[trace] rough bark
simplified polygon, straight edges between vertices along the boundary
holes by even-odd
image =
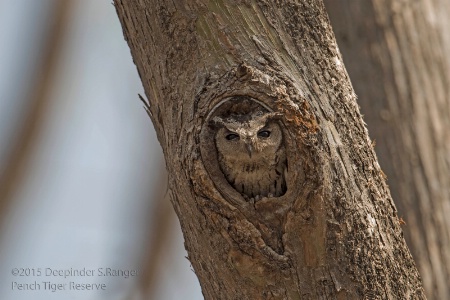
[[[200,281],[205,299],[425,299],[418,273],[403,238],[398,217],[356,103],[356,98],[345,70],[322,1],[194,1],[116,0],[115,5],[128,43],[149,100],[149,112],[164,153],[168,170],[171,200],[180,220],[190,261]],[[218,167],[210,120],[228,107],[235,96],[247,96],[267,110],[281,112],[288,162],[287,193],[277,198],[265,198],[255,203],[246,200],[229,185]]]
[[[422,276],[425,290],[429,299],[450,299],[450,202],[450,39],[449,30],[450,2],[446,0],[424,1],[401,1],[383,0],[361,1],[341,1],[325,0],[326,4],[346,66],[355,89],[372,138],[376,139],[376,149],[381,165],[387,176],[393,198],[406,224],[403,228],[407,242]]]

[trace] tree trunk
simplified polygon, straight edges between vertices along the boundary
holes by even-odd
[[[199,279],[205,299],[425,299],[419,275],[403,238],[399,220],[356,103],[356,98],[345,70],[322,1],[200,1],[116,0],[115,5],[128,43],[149,100],[148,110],[164,152],[168,171],[171,200],[180,220],[190,261]],[[282,113],[281,123],[288,160],[287,191],[281,197],[264,198],[258,201],[246,200],[227,182],[218,165],[212,119],[227,112],[244,98],[264,110]]]
[[[450,39],[449,30],[450,2],[446,0],[438,1],[397,1],[383,0],[338,2],[331,0],[325,0],[335,30],[339,46],[354,86],[372,138],[376,140],[376,149],[383,169],[389,179],[390,190],[399,209],[399,214],[406,222],[404,228],[405,236],[423,278],[424,287],[429,299],[450,299],[450,202]]]

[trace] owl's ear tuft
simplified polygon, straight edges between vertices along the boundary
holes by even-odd
[[[270,113],[269,113],[265,115],[264,116],[266,122],[271,121],[276,121],[281,120],[284,115],[282,113],[278,112],[272,112]]]
[[[217,116],[213,118],[209,123],[210,127],[214,128],[218,128],[225,127],[225,123],[223,118]]]

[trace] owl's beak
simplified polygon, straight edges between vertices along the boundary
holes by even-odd
[[[250,157],[252,156],[253,148],[252,144],[249,142],[247,142],[246,145],[247,150]]]

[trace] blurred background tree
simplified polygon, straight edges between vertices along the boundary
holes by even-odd
[[[341,1],[325,0],[326,7],[346,66],[368,126],[370,137],[376,141],[376,150],[382,169],[386,173],[391,193],[399,213],[406,223],[403,227],[406,240],[420,272],[428,299],[450,299],[450,210],[450,56],[450,36],[449,32],[450,2],[446,0],[427,1],[421,0],[396,1],[398,0]]]

